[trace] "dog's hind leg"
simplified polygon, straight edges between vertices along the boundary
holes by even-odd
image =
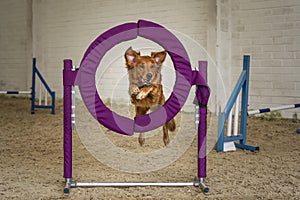
[[[176,127],[176,124],[174,118],[172,119],[163,126],[163,140],[166,147],[168,145],[170,141],[169,139],[168,130],[173,131],[171,132],[175,131]]]
[[[171,132],[175,131],[176,127],[176,124],[174,118],[170,120],[167,124],[168,130],[173,131]]]
[[[140,133],[139,136],[138,141],[141,147],[142,146],[143,146],[145,142],[145,139],[143,133]]]
[[[168,126],[166,123],[163,127],[163,141],[166,147],[168,145],[170,141],[168,133]]]

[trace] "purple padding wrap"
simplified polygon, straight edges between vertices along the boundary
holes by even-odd
[[[70,74],[72,67],[72,61],[70,60],[64,60],[63,80],[64,90],[63,106],[64,110],[64,141],[63,145],[64,149],[64,178],[72,178],[72,128],[71,121],[72,107],[71,109],[72,103],[72,99],[71,95],[73,82],[72,83],[73,77],[71,73]]]
[[[169,98],[161,108],[151,113],[146,115],[142,115],[135,117],[135,132],[146,132],[163,125],[174,117],[178,113],[188,97],[191,86],[192,76],[192,70],[189,58],[187,53],[184,47],[174,34],[169,31],[160,25],[149,21],[139,20],[138,23],[138,35],[147,39],[149,39],[157,43],[163,47],[167,51],[171,58],[173,62],[174,66],[176,70],[176,81],[172,92]]]
[[[81,95],[85,104],[87,108],[94,117],[103,125],[107,128],[119,133],[128,135],[132,135],[134,132],[134,121],[128,118],[119,115],[113,112],[108,108],[105,105],[102,101],[97,91],[95,81],[95,77],[96,71],[100,62],[107,51],[117,44],[124,41],[129,40],[135,39],[137,36],[137,23],[127,23],[115,27],[105,32],[98,37],[89,47],[83,57],[75,82],[76,85],[79,85]]]
[[[210,89],[206,86],[197,86],[196,95],[197,99],[199,103],[199,116],[200,116],[198,128],[198,177],[201,178],[205,178],[206,176],[206,134],[207,126],[206,122],[207,110],[207,105],[210,93],[209,90]]]

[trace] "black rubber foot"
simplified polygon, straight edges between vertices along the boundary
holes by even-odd
[[[203,188],[203,193],[208,193],[209,192],[209,188]]]
[[[67,196],[69,195],[70,191],[70,189],[68,188],[64,188],[64,195]]]

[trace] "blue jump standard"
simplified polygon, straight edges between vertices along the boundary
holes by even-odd
[[[51,109],[51,114],[55,114],[55,92],[51,90],[47,83],[39,71],[36,66],[36,58],[33,58],[32,65],[32,89],[31,96],[32,94],[31,103],[31,114],[34,114],[35,112],[35,108],[38,108]],[[40,80],[47,91],[50,95],[52,99],[51,104],[51,106],[41,105],[36,105],[35,102],[35,89],[36,79],[36,75]]]
[[[248,111],[248,97],[249,85],[250,63],[250,56],[244,54],[243,63],[243,69],[237,82],[233,90],[223,111],[219,113],[218,120],[218,133],[217,152],[224,152],[224,142],[234,142],[236,148],[247,150],[254,152],[259,150],[259,147],[246,144],[247,123]],[[225,136],[224,133],[225,127],[225,123],[233,106],[236,101],[238,95],[242,90],[241,110],[240,131],[238,136]]]

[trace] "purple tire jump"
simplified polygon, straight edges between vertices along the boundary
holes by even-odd
[[[145,132],[160,127],[173,118],[180,110],[186,101],[192,85],[196,85],[196,99],[199,106],[199,110],[200,118],[198,126],[198,173],[194,185],[201,185],[204,192],[208,191],[203,182],[203,180],[206,176],[206,123],[207,105],[210,94],[206,78],[201,76],[206,73],[206,62],[200,63],[200,71],[192,71],[190,61],[187,53],[184,47],[174,34],[158,24],[148,21],[140,20],[136,23],[126,23],[115,27],[105,32],[93,41],[86,51],[81,62],[79,70],[72,71],[72,60],[64,60],[63,84],[64,82],[64,176],[66,179],[66,187],[63,193],[68,194],[72,183],[72,138],[71,115],[71,87],[75,85],[79,86],[80,92],[83,100],[88,110],[96,120],[107,128],[115,132],[126,135],[132,135],[136,132]],[[101,97],[96,88],[95,75],[99,64],[107,51],[116,45],[124,41],[135,39],[139,36],[153,41],[159,44],[167,51],[171,58],[176,72],[176,80],[171,94],[163,106],[151,113],[135,117],[134,120],[120,115],[110,110],[103,102],[100,97]]]
[[[184,104],[189,94],[190,89],[193,84],[193,73],[188,55],[184,47],[175,35],[160,25],[147,21],[141,20],[136,23],[126,23],[115,27],[101,34],[88,48],[84,55],[75,81],[75,85],[78,85],[84,102],[89,111],[97,121],[107,128],[119,133],[127,135],[132,135],[136,132],[144,132],[152,130],[161,126],[173,118],[180,110]],[[106,52],[113,47],[121,42],[137,38],[139,36],[151,40],[161,45],[169,54],[173,62],[176,73],[176,81],[171,95],[162,107],[155,111],[149,114],[138,116],[133,120],[115,113],[105,106],[96,88],[95,80],[95,76],[98,66]],[[201,84],[206,85],[204,79]]]

